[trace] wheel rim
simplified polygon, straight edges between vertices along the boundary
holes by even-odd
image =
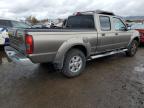
[[[137,48],[136,44],[133,44],[131,49],[131,53],[134,54],[135,54]]]
[[[83,64],[82,59],[80,56],[75,56],[71,58],[69,64],[69,70],[74,73],[75,73],[79,71],[81,70],[79,69],[81,69]]]

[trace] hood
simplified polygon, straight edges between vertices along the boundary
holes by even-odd
[[[140,34],[139,31],[135,30],[130,30],[130,31],[132,34],[132,36],[139,36],[140,38]]]

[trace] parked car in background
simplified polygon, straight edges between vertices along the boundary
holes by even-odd
[[[135,24],[131,26],[131,29],[139,31],[140,35],[140,44],[143,44],[144,46],[144,24]]]
[[[83,71],[85,67],[87,59],[88,60],[94,59],[98,58],[119,53],[125,52],[127,56],[131,56],[131,57],[135,55],[137,51],[139,43],[139,35],[138,31],[134,30],[128,30],[124,22],[121,18],[110,12],[100,11],[91,11],[85,12],[76,13],[76,15],[71,16],[66,20],[65,27],[61,29],[9,29],[10,45],[5,47],[5,51],[10,59],[16,62],[22,62],[26,63],[26,61],[31,61],[34,63],[52,63],[56,69],[60,69],[63,74],[68,77],[74,77],[80,75]]]
[[[45,26],[47,25],[39,24],[35,24],[37,25],[33,25],[32,28],[41,29],[48,29],[50,27]]]
[[[23,22],[21,22],[13,20],[7,19],[2,19],[1,17],[0,22],[0,45],[8,45],[9,43],[8,32],[7,34],[8,28],[24,28],[22,29],[27,28],[31,28],[31,26]]]
[[[31,28],[31,26],[23,22],[13,20],[7,19],[0,19],[0,26],[2,27],[3,26],[9,28]]]
[[[51,24],[50,28],[54,29],[52,28],[59,29],[65,28],[67,20],[66,18],[64,21],[56,24],[51,23]]]

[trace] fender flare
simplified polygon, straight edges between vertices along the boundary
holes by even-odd
[[[91,49],[90,44],[87,40],[87,42],[84,42],[82,38],[77,39],[79,38],[73,38],[71,39],[66,41],[62,44],[58,50],[58,51],[55,57],[54,62],[53,62],[56,69],[62,69],[64,60],[65,58],[66,53],[73,47],[79,45],[85,47],[87,52],[87,56],[91,55],[90,54],[90,47]]]
[[[129,47],[129,46],[132,42],[134,39],[138,38],[139,44],[140,42],[140,35],[138,31],[134,30],[132,31],[132,35],[129,43],[127,47]]]

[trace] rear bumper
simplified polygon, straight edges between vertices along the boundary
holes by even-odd
[[[23,64],[33,64],[30,59],[29,59],[25,56],[19,52],[15,49],[9,46],[5,46],[5,48],[4,48],[6,53],[9,58],[10,59],[14,62],[16,63]]]

